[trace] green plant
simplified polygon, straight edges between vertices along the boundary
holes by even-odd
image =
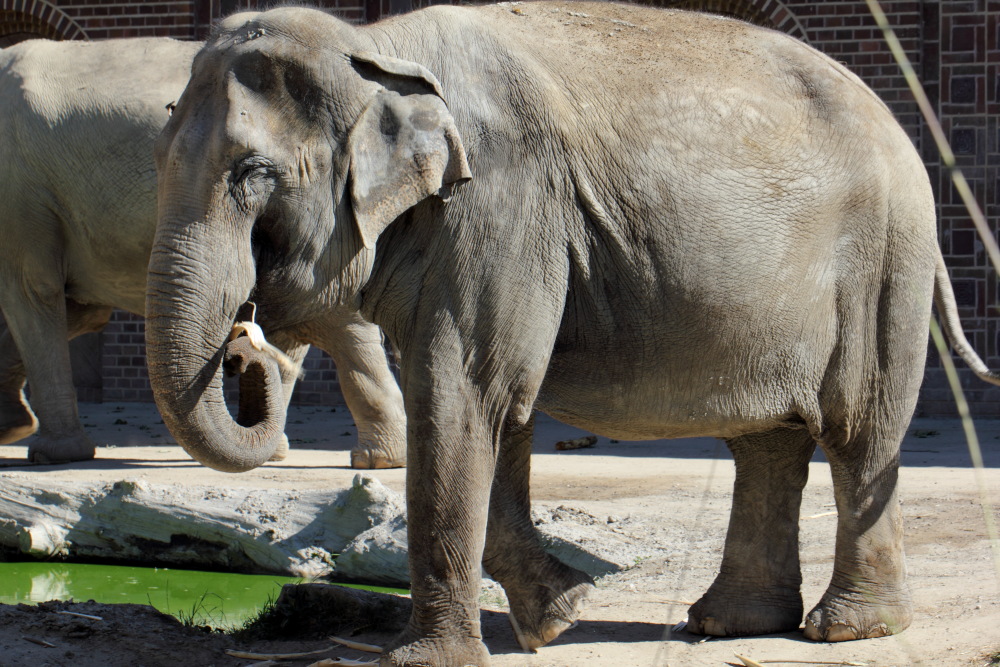
[[[224,630],[223,623],[224,615],[222,609],[223,599],[219,595],[205,591],[187,610],[179,610],[175,613],[170,612],[186,627],[199,627],[217,630]],[[206,603],[206,598],[214,597],[219,600],[219,606],[209,607]]]
[[[239,641],[247,641],[267,635],[270,628],[271,622],[275,615],[275,606],[276,598],[272,593],[268,593],[266,600],[254,615],[246,619],[242,625],[229,631],[230,636]]]

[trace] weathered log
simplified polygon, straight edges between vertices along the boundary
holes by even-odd
[[[357,475],[351,488],[334,492],[170,486],[130,480],[108,483],[74,483],[47,481],[44,489],[31,480],[10,474],[0,476],[0,549],[43,558],[96,558],[190,567],[219,567],[236,571],[274,573],[311,577],[330,575],[334,558],[358,533],[403,513],[402,499],[371,476]]]
[[[44,488],[33,478],[13,473],[0,476],[0,550],[49,559],[98,559],[195,568],[220,568],[238,572],[283,574],[306,577],[330,577],[341,580],[405,587],[409,581],[405,509],[402,497],[365,473],[356,475],[351,488],[332,492],[161,485],[132,480],[110,483],[78,483],[46,481]],[[554,510],[536,509],[534,520],[545,548],[563,561],[596,576],[624,569],[650,554],[640,553],[626,536],[588,513],[560,506]]]

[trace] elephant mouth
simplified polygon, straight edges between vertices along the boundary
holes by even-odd
[[[247,318],[238,320],[232,327],[224,349],[223,366],[228,376],[241,375],[241,397],[243,389],[243,378],[250,380],[263,371],[263,366],[268,359],[277,364],[283,382],[301,378],[301,368],[281,350],[267,341],[262,329],[256,322],[256,303],[249,301],[240,308],[240,315]]]

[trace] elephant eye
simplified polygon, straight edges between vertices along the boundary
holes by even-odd
[[[271,161],[266,158],[259,156],[249,156],[238,161],[233,167],[231,180],[234,185],[239,184],[253,176],[265,175],[273,169],[274,165]]]
[[[267,189],[265,178],[274,173],[274,163],[267,159],[260,156],[250,156],[237,161],[232,168],[230,180],[230,191],[234,199],[242,205],[248,205]]]

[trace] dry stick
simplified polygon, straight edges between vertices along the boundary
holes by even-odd
[[[77,617],[89,619],[92,620],[101,621],[105,620],[102,617],[98,616],[68,611],[58,611],[57,614],[67,615]]]
[[[932,134],[944,164],[949,170],[954,184],[974,223],[995,270],[1000,274],[1000,249],[992,232],[961,171],[957,169],[955,157],[923,88],[897,37],[889,24],[878,0],[866,0],[869,8],[904,76]],[[960,414],[974,468],[974,473],[994,561],[998,587],[1000,587],[1000,540],[983,474],[984,466],[981,449],[954,364],[937,322],[932,319],[930,328]]]
[[[39,639],[27,636],[22,636],[22,639],[35,644],[41,646],[48,648],[55,648],[57,646],[44,640]]]
[[[761,660],[760,663],[765,664],[808,664],[829,666],[858,667],[867,667],[868,663],[864,663],[844,661],[819,661],[797,660]]]
[[[866,667],[866,663],[843,661],[832,661],[824,660],[820,661],[804,660],[781,660],[777,659],[759,660],[754,660],[735,653],[733,654],[742,661],[746,667],[753,667],[757,665],[770,664],[802,664],[851,667]]]
[[[364,652],[377,653],[383,653],[383,648],[376,645],[357,642],[335,636],[330,636],[329,639],[334,642],[342,645],[348,648]]]
[[[295,653],[280,653],[270,654],[238,651],[229,649],[225,650],[226,654],[233,657],[245,659],[262,660],[292,660],[322,654],[331,651],[334,647],[307,652]]]
[[[740,660],[743,663],[744,667],[762,667],[762,664],[760,662],[744,656],[734,652],[734,656]]]

